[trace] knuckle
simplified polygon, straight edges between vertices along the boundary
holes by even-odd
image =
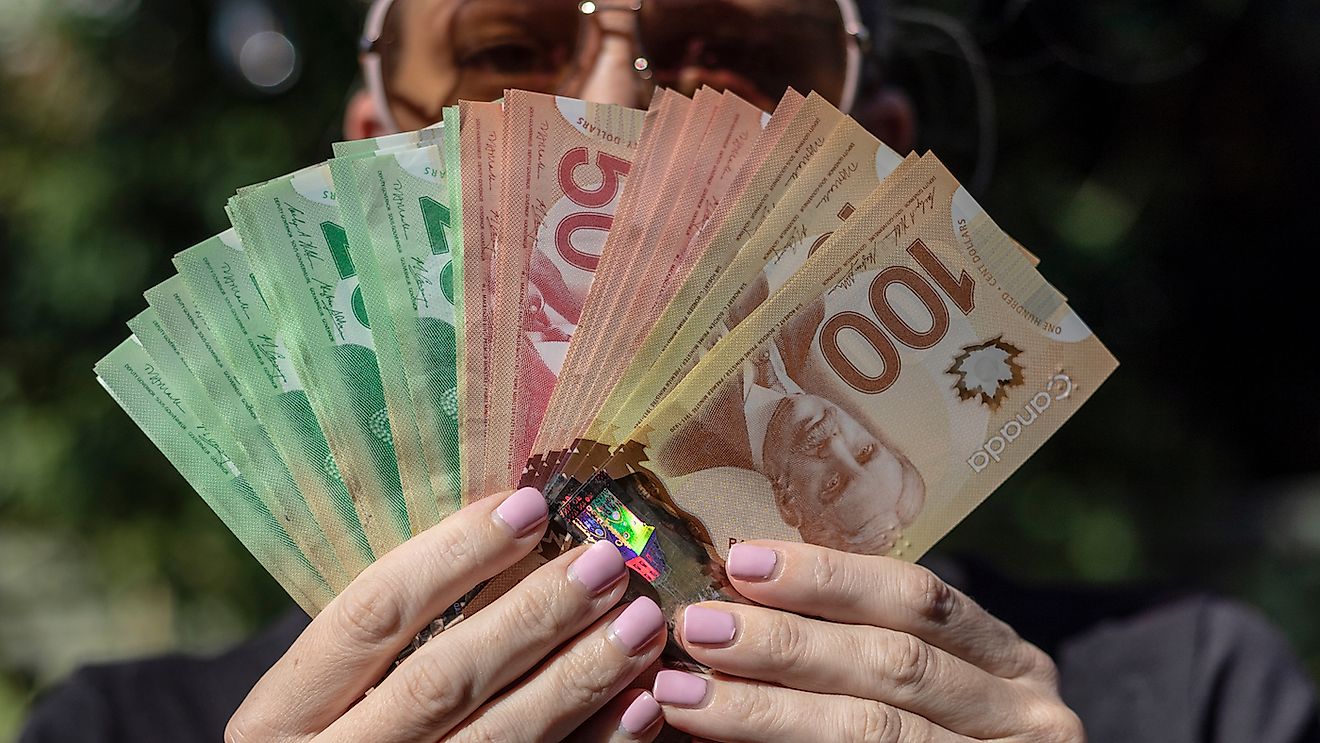
[[[1059,671],[1052,658],[1045,652],[1034,645],[1023,642],[1024,649],[1022,653],[1024,670],[1023,675],[1030,674],[1043,682],[1052,690],[1057,690],[1059,682]]]
[[[241,708],[228,721],[224,730],[223,739],[226,743],[255,743],[281,740],[282,736],[259,718],[247,713]]]
[[[1036,703],[1030,714],[1033,721],[1031,727],[1034,739],[1043,743],[1085,743],[1085,732],[1081,720],[1074,712],[1061,702],[1054,700]]]
[[[783,612],[772,612],[761,636],[766,657],[772,668],[782,671],[796,667],[804,660],[804,633],[797,617]]]
[[[930,646],[915,636],[896,632],[889,640],[884,666],[889,672],[891,682],[899,689],[909,693],[918,693],[930,676],[931,669],[935,656]]]
[[[903,720],[897,710],[881,703],[868,700],[857,700],[860,702],[851,708],[851,718],[848,722],[850,735],[847,737],[866,743],[898,743],[905,741]]]
[[[586,654],[574,649],[566,657],[566,672],[558,676],[557,687],[557,699],[561,700],[561,708],[576,710],[593,710],[599,707],[612,696],[620,679],[619,673],[631,667],[626,663],[618,666],[616,671],[611,671],[611,666],[601,663],[599,658],[592,654]]]
[[[395,593],[387,583],[378,580],[364,583],[341,595],[334,624],[354,646],[379,644],[390,639],[400,631],[403,623],[402,609]]]
[[[841,555],[833,550],[816,550],[813,566],[813,576],[816,587],[821,593],[842,596],[852,595],[850,589],[851,580],[850,573]]]
[[[746,686],[746,691],[738,696],[738,703],[733,705],[738,718],[746,720],[748,729],[759,731],[764,734],[775,734],[783,731],[783,717],[781,711],[771,698],[768,687],[760,685]]]
[[[484,719],[477,724],[468,726],[448,740],[465,743],[508,743],[512,739],[508,732],[509,726],[484,724]]]
[[[951,587],[929,570],[920,566],[912,566],[902,581],[900,589],[906,604],[914,610],[919,618],[925,622],[933,624],[944,624],[950,619],[955,607],[956,597]]]
[[[224,743],[254,743],[259,739],[249,732],[250,728],[246,718],[242,718],[237,714],[229,720],[224,730],[223,739]]]
[[[563,634],[570,620],[563,599],[565,592],[562,585],[549,580],[542,580],[539,576],[525,581],[515,589],[514,599],[509,609],[501,614],[500,623],[509,636],[518,637],[524,642],[538,645],[548,643]]]
[[[1036,646],[1014,635],[1013,639],[1002,644],[1001,650],[993,656],[995,664],[1002,669],[998,674],[1007,678],[1028,683],[1038,688],[1044,687],[1052,692],[1057,692],[1059,681],[1059,672],[1052,658],[1045,652]]]
[[[428,723],[437,724],[455,711],[466,710],[473,695],[472,681],[456,671],[462,664],[441,663],[438,659],[425,656],[415,657],[415,661],[395,671],[400,677],[400,693],[405,704],[405,709],[412,709]]]
[[[432,536],[424,542],[424,552],[425,558],[444,571],[450,573],[465,572],[480,560],[481,549],[477,542],[479,535],[487,533],[479,529],[442,529],[426,533]]]

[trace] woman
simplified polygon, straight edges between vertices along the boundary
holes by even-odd
[[[1147,597],[1045,594],[1019,589],[973,571],[944,571],[1051,650],[1053,658],[929,569],[889,559],[785,542],[740,543],[730,548],[727,579],[748,604],[702,603],[665,618],[647,598],[620,607],[627,569],[612,546],[578,548],[539,568],[494,602],[395,664],[400,651],[452,602],[533,550],[547,526],[545,501],[536,490],[519,490],[478,501],[395,550],[365,571],[311,623],[297,617],[241,649],[212,660],[171,659],[82,671],[40,706],[22,740],[211,740],[227,718],[227,741],[652,740],[666,724],[692,736],[721,741],[1081,741],[1252,741],[1290,743],[1316,735],[1314,694],[1284,645],[1256,616],[1215,601],[1185,601],[1142,613]],[[786,84],[821,91],[847,110],[860,89],[862,30],[852,0],[707,0],[703,2],[577,3],[570,0],[394,0],[375,3],[364,61],[369,88],[353,98],[346,115],[346,133],[356,138],[429,124],[454,98],[495,98],[503,88],[562,89],[584,98],[636,105],[647,91],[639,67],[663,84],[686,89],[706,82],[772,103]],[[900,152],[911,147],[911,115],[901,95],[874,84],[865,103],[868,126]],[[644,677],[664,648],[666,621],[673,621],[684,651],[716,672],[700,675],[670,670]],[[1088,629],[1101,616],[1123,619]]]

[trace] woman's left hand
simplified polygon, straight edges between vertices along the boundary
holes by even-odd
[[[1059,698],[1056,667],[1044,652],[1021,639],[1015,631],[922,567],[889,558],[849,554],[807,544],[759,542],[734,545],[726,570],[739,593],[761,606],[711,602],[686,607],[677,620],[679,640],[692,657],[718,672],[711,677],[664,670],[657,678],[654,692],[670,725],[699,738],[720,741],[805,741],[838,740],[907,743],[981,740],[1077,743],[1086,739],[1079,719]]]

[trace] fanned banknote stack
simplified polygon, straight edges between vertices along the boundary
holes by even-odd
[[[234,228],[176,255],[177,275],[144,293],[149,307],[128,323],[132,335],[95,366],[98,379],[230,529],[306,611],[316,614],[368,564],[474,499],[527,484],[545,492],[554,519],[539,552],[450,611],[442,625],[475,611],[540,562],[581,541],[611,540],[629,560],[634,588],[670,607],[725,594],[722,561],[732,543],[751,538],[802,540],[850,551],[915,560],[972,510],[1074,413],[1117,363],[1037,269],[1037,259],[1000,229],[933,154],[897,154],[819,96],[788,91],[771,114],[732,95],[702,88],[692,98],[660,89],[646,112],[517,90],[498,102],[460,102],[434,128],[336,145],[334,160],[239,190],[226,207]]]

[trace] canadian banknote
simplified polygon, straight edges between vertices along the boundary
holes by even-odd
[[[415,531],[429,526],[460,507],[459,396],[457,386],[456,308],[462,288],[460,263],[455,256],[453,235],[457,228],[449,203],[448,173],[441,148],[435,145],[360,158],[344,163],[345,177],[336,176],[336,183],[352,183],[352,199],[356,202],[366,235],[363,242],[374,254],[363,257],[377,266],[370,284],[383,300],[379,315],[389,318],[394,330],[393,346],[399,360],[396,380],[405,383],[408,404],[420,435],[421,455],[431,476],[430,496],[435,504],[426,513],[410,503],[409,512]],[[350,198],[340,189],[341,203]]]
[[[495,278],[498,254],[504,141],[502,104],[461,101],[459,105],[459,200],[466,266],[480,265],[485,270],[471,269],[463,271],[464,281],[481,281],[481,290],[465,285],[464,298],[471,300],[465,304],[464,323],[465,344],[460,350],[460,382],[463,407],[460,480],[465,498],[475,499],[502,489],[509,476],[495,464],[508,446],[491,434],[492,403],[489,393],[493,376],[494,320],[498,298]]]
[[[177,254],[173,261],[205,326],[211,331],[228,369],[295,480],[313,516],[335,548],[341,563],[354,576],[375,559],[349,492],[309,402],[302,381],[291,362],[289,349],[261,292],[237,234],[232,229]]]
[[[900,156],[848,117],[838,124],[748,240],[743,244],[694,307],[683,302],[664,311],[669,315],[658,321],[613,392],[624,400],[607,400],[608,425],[617,430],[632,431],[657,402],[665,397],[721,334],[752,312],[762,298],[778,290],[903,160]]]
[[[591,409],[601,395],[596,388],[609,384],[621,359],[633,355],[661,306],[666,304],[674,286],[682,283],[698,252],[690,249],[697,232],[730,189],[764,132],[769,116],[729,92],[718,96],[718,103],[701,112],[701,98],[716,95],[710,90],[701,90],[694,99],[656,192],[637,195],[640,202],[659,202],[644,215],[632,214],[626,216],[647,226],[640,234],[624,232],[626,239],[605,246],[615,258],[601,270],[602,291],[594,293],[590,316],[584,310],[584,333],[579,336],[566,370],[580,381],[565,398],[569,412]],[[540,441],[562,440],[563,413],[543,423]],[[532,452],[542,459],[551,449],[543,444]],[[665,141],[661,141],[654,151],[663,159]],[[645,163],[645,170],[652,170],[652,163]],[[538,478],[530,484],[544,485]]]
[[[366,308],[328,166],[322,165],[267,183],[230,200],[230,216],[243,243],[258,285],[272,310],[292,354],[291,359],[349,491],[371,548],[378,557],[412,536],[405,498]]]
[[[393,448],[410,531],[414,535],[439,521],[442,516],[440,501],[445,498],[445,466],[430,454],[423,441],[421,413],[407,380],[404,357],[395,316],[389,311],[390,298],[382,275],[389,267],[380,265],[372,245],[373,239],[365,212],[363,193],[370,193],[371,186],[354,166],[357,160],[370,159],[373,154],[344,158],[337,157],[327,163],[332,176],[336,203],[339,208],[349,258],[355,270],[364,315],[368,320],[379,380],[388,420],[391,444]],[[411,147],[401,147],[396,151],[411,152]],[[442,487],[438,495],[433,488]]]
[[[259,498],[333,590],[342,590],[353,578],[339,559],[323,527],[312,514],[290,471],[220,356],[213,337],[200,318],[180,276],[176,275],[144,293],[151,306],[128,322],[129,328],[169,384],[193,402],[191,409],[246,478]],[[336,523],[325,525],[336,529]]]
[[[848,551],[914,560],[975,507],[1070,417],[1117,365],[1113,358],[1029,261],[932,155],[884,185],[782,287],[725,335],[631,434],[590,484],[556,505],[558,517],[579,537],[619,542],[648,589],[669,606],[727,594],[721,565],[731,543],[752,538],[797,539]]]
[[[738,198],[721,204],[705,226],[694,249],[700,256],[689,271],[687,280],[675,292],[668,305],[659,311],[663,325],[651,324],[650,333],[666,338],[674,333],[745,242],[756,230],[801,170],[809,162],[842,119],[843,114],[814,92],[800,105],[789,109],[782,130],[772,124],[766,128],[774,137],[766,143],[770,152],[753,160],[752,171],[745,175],[746,184]],[[584,414],[576,427],[576,438],[547,479],[548,496],[557,498],[562,487],[574,487],[590,478],[606,454],[623,441],[619,437],[627,434],[611,425],[617,409],[603,406],[609,399],[609,393],[621,385],[633,384],[641,379],[620,380],[619,375],[625,371],[633,354],[616,354],[616,366],[598,382],[596,399],[581,407]],[[622,404],[624,400],[621,395],[612,402]]]
[[[662,187],[672,159],[679,156],[677,145],[692,100],[670,90],[662,89],[657,91],[645,116],[642,136],[629,176],[632,185],[623,192],[596,271],[600,281],[593,280],[594,291],[590,292],[583,308],[574,343],[570,345],[546,411],[522,484],[540,487],[539,472],[550,465],[545,460],[547,453],[564,450],[563,438],[598,370],[591,366],[599,340],[593,336],[606,332],[601,322],[627,289],[622,280],[643,249],[641,238],[650,213],[657,208],[656,199],[649,197]]]
[[[127,338],[94,366],[98,380],[116,402],[128,414],[228,528],[303,609],[314,614],[335,595],[256,494],[244,476],[193,411],[193,405],[206,400],[187,398],[164,378],[155,363],[135,338]]]
[[[492,355],[489,413],[492,439],[504,445],[487,465],[506,473],[505,486],[513,484],[528,458],[566,352],[577,325],[639,141],[644,113],[634,109],[522,91],[509,91],[504,101],[505,176],[501,198],[500,250],[496,260],[496,308],[491,325]]]

